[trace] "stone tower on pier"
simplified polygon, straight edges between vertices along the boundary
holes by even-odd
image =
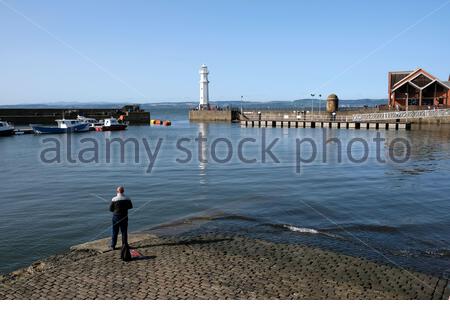
[[[204,63],[201,67],[200,72],[200,98],[199,109],[205,109],[209,108],[209,91],[208,87],[209,83],[208,78],[208,74],[209,74],[207,66]]]
[[[339,100],[336,94],[330,94],[327,99],[327,102],[326,109],[328,113],[334,113],[338,111],[339,105]]]

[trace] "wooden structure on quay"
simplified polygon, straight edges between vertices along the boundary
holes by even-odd
[[[450,77],[448,82],[440,80],[423,69],[419,68],[414,71],[397,71],[388,73],[388,83],[389,107],[399,110],[407,110],[411,107],[436,107],[440,108],[449,106],[450,102]]]

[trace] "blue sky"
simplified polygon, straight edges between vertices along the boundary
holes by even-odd
[[[289,100],[308,97],[311,92],[326,94],[335,92],[342,98],[385,98],[387,94],[387,71],[392,70],[407,70],[422,67],[446,81],[450,71],[450,0],[408,1],[352,1],[348,0],[334,1],[234,1],[163,1],[50,1],[0,0],[0,104],[70,101],[152,102],[171,101],[198,101],[198,69],[203,62],[210,67],[211,100],[239,100],[241,95],[252,101]]]

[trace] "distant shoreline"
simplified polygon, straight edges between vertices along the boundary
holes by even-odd
[[[183,102],[146,102],[142,103],[124,102],[65,102],[33,103],[1,104],[0,108],[66,108],[90,108],[94,107],[105,108],[111,107],[112,108],[129,104],[139,104],[144,107],[147,106],[152,107],[167,106],[171,106],[175,107],[180,106],[197,106],[199,101],[185,101]],[[290,107],[294,108],[303,107],[310,107],[313,102],[317,108],[319,101],[324,105],[327,99],[300,99],[298,100],[285,100],[263,101],[248,101],[230,100],[212,101],[212,103],[222,106],[225,105],[243,106],[245,108],[259,106],[264,106],[276,108],[283,108]],[[339,101],[342,106],[359,107],[366,105],[370,107],[376,105],[387,104],[388,100],[386,99],[370,99],[343,99]]]

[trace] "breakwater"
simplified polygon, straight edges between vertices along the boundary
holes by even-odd
[[[231,122],[239,119],[240,114],[238,110],[232,109],[228,109],[222,110],[215,109],[211,110],[189,110],[189,120],[202,122],[204,121],[208,122],[209,121],[220,121]]]
[[[116,118],[123,116],[125,121],[127,121],[131,124],[150,124],[150,112],[143,110],[137,105],[128,105],[121,108],[35,108],[0,108],[0,119],[10,122],[16,125],[43,124],[54,124],[56,119],[66,118],[67,119],[75,119],[78,115],[99,120],[113,117]]]

